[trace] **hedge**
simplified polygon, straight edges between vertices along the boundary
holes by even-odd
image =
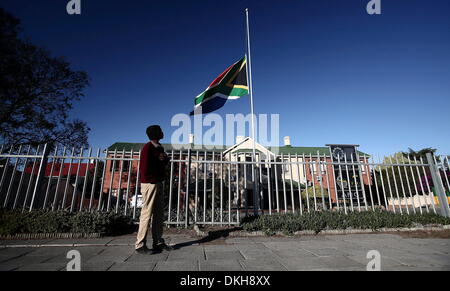
[[[263,231],[268,235],[272,235],[278,232],[282,232],[288,235],[291,235],[298,231],[312,231],[318,233],[324,230],[368,229],[374,230],[378,230],[382,228],[407,228],[419,225],[450,225],[450,219],[436,214],[397,214],[387,211],[378,210],[374,211],[352,212],[346,214],[343,212],[333,212],[327,211],[303,213],[304,214],[280,214],[255,216],[245,218],[242,223],[243,229],[247,231]]]
[[[133,223],[132,217],[112,212],[84,212],[72,213],[65,211],[47,211],[39,210],[30,212],[10,211],[0,210],[0,236],[6,236],[19,234],[62,233],[82,233],[89,234],[98,233],[102,235],[118,235],[128,233],[133,231],[135,227]]]

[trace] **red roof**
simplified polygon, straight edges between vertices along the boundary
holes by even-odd
[[[59,176],[61,167],[62,167],[62,171],[61,176],[67,176],[69,172],[70,163],[65,163],[63,164],[59,163],[55,163],[53,167],[53,171],[52,172],[52,167],[53,163],[48,163],[46,167],[45,174],[46,177],[53,176],[51,177]],[[80,163],[80,167],[79,176],[84,177],[86,173],[86,169],[88,166],[88,170],[92,172],[95,168],[95,164]],[[75,176],[77,174],[78,168],[78,163],[72,163],[70,174],[71,176]],[[29,164],[25,169],[25,173],[30,174],[31,174],[33,166],[33,164]],[[40,164],[36,163],[34,171],[34,175],[38,173],[39,165]]]

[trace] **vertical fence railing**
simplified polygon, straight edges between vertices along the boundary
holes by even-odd
[[[313,211],[335,210],[344,212],[385,210],[404,215],[416,213],[436,213],[450,217],[450,181],[449,156],[412,157],[408,155],[396,156],[379,159],[365,155],[360,157],[342,156],[335,160],[325,153],[305,153],[285,154],[259,153],[257,160],[253,160],[251,152],[198,151],[190,149],[169,151],[171,160],[167,170],[167,178],[164,185],[166,203],[167,223],[186,227],[191,224],[208,225],[238,225],[244,216],[254,213],[272,214],[279,213],[305,213]],[[113,211],[138,218],[141,198],[139,178],[140,151],[132,149],[92,150],[60,147],[55,149],[42,144],[41,146],[0,147],[0,207],[7,209],[19,209],[23,211],[38,209],[77,211]]]
[[[441,156],[437,158],[433,155],[431,153],[427,153],[426,157],[429,165],[430,165],[430,169],[432,180],[434,186],[433,191],[438,198],[438,204],[440,211],[443,216],[450,217],[450,212],[449,201],[447,197],[449,197],[447,190],[445,186],[445,182],[448,182],[448,163],[446,167],[444,163],[438,162],[438,160],[443,160],[448,162],[448,157]]]

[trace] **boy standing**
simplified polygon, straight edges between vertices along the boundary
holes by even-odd
[[[140,218],[139,229],[135,248],[138,253],[145,254],[150,252],[146,245],[146,241],[150,220],[152,220],[153,253],[160,252],[163,250],[171,250],[172,248],[166,245],[162,237],[163,231],[164,213],[163,192],[162,183],[165,177],[165,169],[170,160],[159,142],[164,136],[164,135],[159,125],[154,125],[147,128],[146,132],[150,141],[145,145],[141,151],[140,166],[140,174],[141,192],[143,201]]]

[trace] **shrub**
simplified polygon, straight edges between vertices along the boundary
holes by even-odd
[[[329,195],[327,189],[323,188],[318,184],[317,183],[314,187],[312,186],[307,189],[306,188],[301,191],[301,195],[302,199],[303,207],[306,211],[308,203],[310,208],[314,208],[316,203],[318,208],[321,209],[323,208],[323,203],[325,203],[325,207],[327,207],[328,199]],[[323,198],[322,195],[322,190],[323,192]],[[313,198],[316,197],[315,199]]]
[[[383,228],[398,228],[411,227],[416,224],[425,225],[450,225],[450,219],[436,214],[418,214],[402,215],[386,211],[377,210],[375,211],[353,212],[346,214],[343,212],[316,211],[302,214],[284,214],[264,215],[256,217],[249,217],[243,220],[242,225],[243,229],[247,231],[262,231],[269,235],[280,231],[286,234],[291,235],[297,231],[310,230],[318,233],[323,230],[368,229],[377,230]]]
[[[131,217],[120,214],[116,214],[113,212],[84,212],[72,213],[64,211],[55,211],[55,212],[39,210],[30,212],[10,211],[4,211],[0,210],[0,235],[3,236],[27,233],[35,234],[42,233],[87,233],[85,234],[99,233],[103,235],[116,235],[128,233],[134,230],[134,225]]]

